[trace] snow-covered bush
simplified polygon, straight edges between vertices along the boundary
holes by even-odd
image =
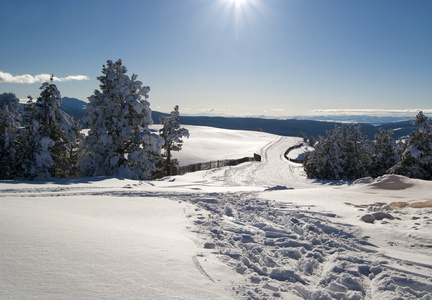
[[[183,142],[182,138],[185,137],[189,138],[189,131],[186,129],[180,126],[179,115],[179,108],[177,104],[171,113],[170,117],[161,116],[160,118],[161,124],[164,126],[159,130],[159,135],[163,138],[164,142],[162,148],[164,151],[163,155],[164,159],[162,163],[162,170],[161,170],[164,175],[173,175],[178,174],[179,164],[178,159],[172,159],[172,151],[181,151]]]
[[[24,127],[21,133],[22,145],[21,150],[21,176],[27,179],[45,180],[52,177],[59,178],[64,178],[74,176],[76,160],[75,153],[80,135],[80,128],[73,118],[60,109],[61,101],[61,95],[55,84],[46,82],[41,87],[42,92],[35,103],[31,100],[25,105],[24,112]]]
[[[150,179],[156,170],[155,165],[160,158],[162,139],[156,134],[151,133],[149,127],[152,123],[150,104],[147,100],[150,88],[141,84],[134,73],[131,78],[126,74],[127,70],[120,60],[113,62],[109,59],[106,66],[104,65],[102,70],[103,76],[98,77],[100,84],[100,90],[95,90],[94,94],[89,98],[89,104],[86,109],[86,113],[83,120],[90,130],[83,142],[79,162],[81,171],[86,175],[92,176],[111,175],[137,179]]]
[[[392,168],[390,170],[391,173],[402,175],[409,177],[431,180],[432,178],[432,121],[425,116],[421,110],[416,117],[412,124],[417,126],[416,130],[410,133],[404,144],[405,146],[402,156],[401,161]]]
[[[0,95],[0,179],[13,179],[17,177],[17,166],[19,143],[19,130],[21,118],[19,111],[19,99],[12,93],[4,93]]]

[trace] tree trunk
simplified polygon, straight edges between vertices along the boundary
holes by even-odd
[[[166,149],[166,175],[169,176],[171,175],[171,147],[169,144]]]

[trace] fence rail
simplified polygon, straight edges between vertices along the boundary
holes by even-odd
[[[261,156],[257,154],[254,154],[254,157],[246,157],[238,159],[233,159],[221,160],[206,162],[187,165],[179,168],[179,175],[182,175],[190,172],[194,172],[203,170],[207,170],[228,166],[233,166],[238,165],[245,162],[256,161],[261,161]]]
[[[286,159],[292,162],[297,163],[303,163],[303,160],[293,159],[289,158],[288,155],[290,151],[300,148],[304,146],[306,146],[308,145],[302,142],[287,149],[287,150],[284,155]]]

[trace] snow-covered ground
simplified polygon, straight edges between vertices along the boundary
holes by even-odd
[[[299,138],[281,137],[260,132],[235,131],[203,127],[187,126],[192,135],[178,156],[182,165],[219,159],[236,158],[261,154],[263,161],[170,177],[148,182],[109,178],[92,178],[64,180],[48,183],[16,182],[0,182],[0,299],[432,299],[432,182],[389,175],[374,180],[364,179],[353,184],[344,182],[315,181],[306,178],[300,164],[287,161],[284,156],[286,149],[301,142]]]
[[[174,154],[179,161],[181,166],[191,164],[218,160],[233,159],[239,159],[245,157],[253,157],[254,153],[259,153],[264,146],[276,139],[276,135],[255,131],[249,131],[229,130],[210,127],[186,125],[190,133],[190,137],[184,139],[183,150]],[[162,126],[154,125],[150,128],[157,130]]]

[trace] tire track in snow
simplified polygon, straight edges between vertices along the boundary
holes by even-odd
[[[222,177],[213,177],[213,179],[224,182],[228,185],[254,185],[268,187],[278,186],[279,185],[291,188],[312,187],[305,175],[301,164],[298,164],[287,161],[284,156],[286,150],[299,142],[299,138],[291,137],[280,137],[268,144],[261,150],[262,162],[252,162],[229,168]]]

